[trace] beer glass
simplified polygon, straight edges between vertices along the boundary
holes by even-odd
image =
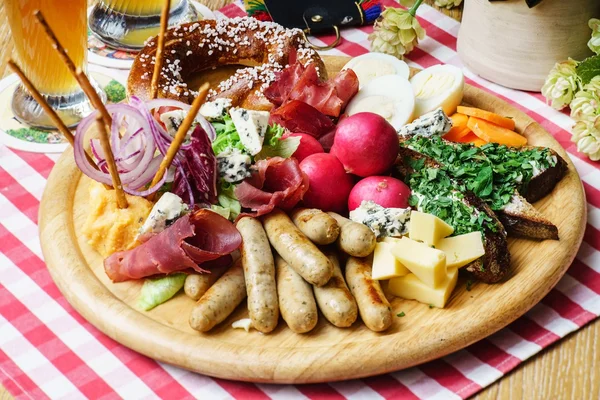
[[[99,0],[91,13],[89,24],[91,31],[109,46],[125,50],[138,50],[142,48],[146,39],[159,34],[160,24],[160,14],[165,0]],[[171,0],[169,19],[169,25],[181,24],[198,20],[198,15],[194,7],[186,0]]]
[[[92,108],[87,98],[66,66],[62,61],[34,16],[34,11],[40,10],[76,66],[86,70],[87,34],[86,0],[4,0],[8,19],[19,63],[24,72],[67,126],[76,126],[79,120],[91,112]],[[13,112],[17,119],[33,127],[53,129],[54,125],[42,109],[23,86],[19,85],[15,91],[12,100]],[[98,88],[101,97],[105,100],[105,94]]]

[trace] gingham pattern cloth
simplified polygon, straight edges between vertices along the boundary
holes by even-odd
[[[196,398],[262,398],[285,399],[316,398],[349,398],[455,399],[468,397],[500,378],[528,358],[600,315],[600,171],[597,163],[590,162],[571,142],[569,130],[573,122],[568,115],[549,108],[540,94],[511,90],[491,83],[464,69],[467,83],[496,95],[531,116],[556,138],[568,152],[582,179],[588,202],[588,221],[583,244],[573,264],[558,285],[533,309],[503,330],[463,350],[423,365],[394,373],[363,379],[325,384],[301,385],[275,385],[243,383],[207,377],[155,361],[126,348],[103,334],[86,321],[70,306],[54,284],[44,264],[38,237],[38,208],[47,178],[58,156],[20,152],[0,146],[0,378],[3,385],[17,398],[45,399],[80,398],[108,399],[169,398],[173,399]],[[428,35],[407,58],[412,66],[425,67],[442,62],[462,67],[456,52],[456,37],[460,23],[423,4],[419,10],[419,20]],[[368,35],[373,27],[343,30],[343,43],[326,54],[356,56],[369,51]],[[219,15],[229,17],[244,15],[241,4],[232,4],[220,10]],[[333,36],[319,38],[316,42],[332,43]],[[384,0],[385,5],[397,6],[392,0]]]

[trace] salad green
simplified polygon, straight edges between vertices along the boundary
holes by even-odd
[[[175,273],[163,277],[146,279],[143,284],[138,302],[138,306],[143,310],[147,311],[165,302],[173,297],[184,285],[187,275],[183,273]]]

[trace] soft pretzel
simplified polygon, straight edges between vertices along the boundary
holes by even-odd
[[[159,86],[158,97],[177,99],[190,104],[196,93],[187,86],[188,78],[204,70],[211,69],[224,65],[237,64],[250,66],[238,70],[235,74],[210,91],[208,100],[223,97],[231,98],[233,105],[255,110],[269,110],[274,106],[261,94],[276,77],[276,73],[289,64],[298,61],[305,66],[311,63],[315,63],[321,79],[326,79],[326,71],[322,60],[317,52],[307,46],[301,30],[297,29],[287,29],[273,22],[264,22],[248,17],[238,17],[233,19],[209,20],[199,21],[175,27],[166,31],[163,68],[158,82]],[[140,52],[134,61],[128,80],[128,93],[144,100],[149,100],[151,80],[154,66],[157,39],[153,37]]]

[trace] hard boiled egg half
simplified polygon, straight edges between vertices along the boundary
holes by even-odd
[[[399,75],[386,75],[371,80],[366,86],[362,87],[349,103],[346,108],[345,114],[349,116],[361,112],[370,112],[375,113],[383,117],[397,130],[412,120],[415,106],[415,100],[412,87],[407,78]]]
[[[356,74],[358,78],[360,88],[369,84],[372,80],[385,75],[398,75],[407,79],[409,78],[410,70],[407,64],[403,61],[391,55],[380,53],[367,53],[353,58],[341,69],[352,69]]]
[[[447,116],[455,113],[457,106],[462,102],[464,83],[464,77],[461,69],[451,65],[440,65],[432,66],[421,71],[411,78],[410,82],[414,91],[415,99],[415,118],[441,107]]]

